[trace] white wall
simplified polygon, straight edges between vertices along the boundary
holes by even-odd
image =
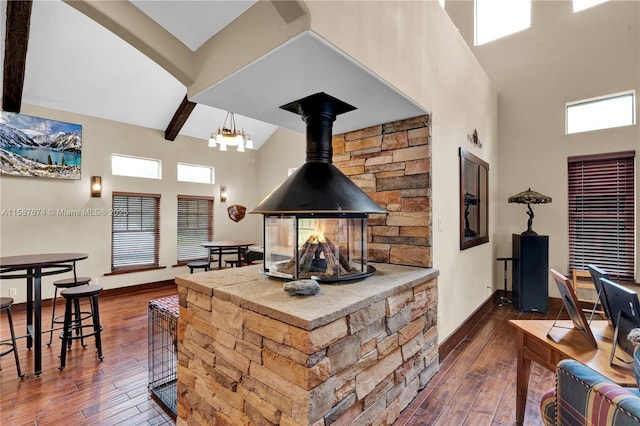
[[[268,140],[263,145],[258,152],[258,192],[260,201],[288,177],[288,168],[296,168],[304,164],[306,157],[306,138],[305,134],[282,128],[278,128]]]
[[[496,276],[494,269],[496,217],[499,174],[498,157],[498,99],[490,81],[451,21],[437,2],[396,1],[392,2],[305,2],[311,16],[311,28],[357,61],[432,113],[433,266],[440,270],[438,290],[438,317],[439,340],[443,340],[459,327],[496,289],[502,287],[502,275]],[[458,149],[462,146],[490,164],[489,224],[490,242],[463,251],[459,250],[459,164]],[[476,128],[484,147],[479,149],[467,141],[467,135]],[[438,220],[441,216],[443,227],[438,229]]]
[[[0,177],[0,211],[4,212],[0,219],[0,256],[57,252],[81,252],[89,254],[89,258],[78,263],[78,274],[93,278],[106,289],[172,279],[177,275],[188,273],[187,267],[173,267],[177,261],[176,245],[177,223],[177,195],[202,195],[215,197],[214,235],[216,239],[262,239],[261,218],[251,214],[238,224],[228,218],[226,208],[233,204],[241,204],[250,209],[258,202],[258,184],[257,151],[247,151],[243,154],[232,151],[221,152],[217,149],[208,148],[207,141],[181,136],[172,142],[165,140],[163,132],[100,119],[27,105],[23,105],[21,113],[83,125],[82,178],[78,181],[18,177],[4,175]],[[63,216],[57,213],[24,217],[10,216],[12,209],[76,210],[87,209],[110,209],[112,191],[155,193],[161,194],[161,207],[160,264],[167,268],[151,271],[105,276],[110,271],[111,251],[111,216]],[[111,176],[110,153],[162,159],[162,180]],[[215,166],[215,185],[176,182],[176,162]],[[0,295],[8,296],[10,287],[18,289],[17,303],[26,301],[25,280],[2,280],[0,284]],[[101,198],[90,198],[90,179],[91,175],[102,175],[103,191]],[[53,286],[47,284],[64,275],[43,278],[43,298],[53,297]],[[219,203],[219,185],[227,185],[229,196],[227,203]]]
[[[549,267],[568,273],[568,241],[567,156],[640,149],[640,129],[637,125],[569,135],[564,134],[565,118],[564,107],[567,102],[635,89],[640,96],[640,1],[610,1],[574,14],[571,1],[533,1],[532,6],[532,28],[472,49],[499,92],[500,177],[497,202],[499,226],[496,230],[497,254],[502,257],[511,255],[511,234],[525,231],[527,218],[523,206],[506,203],[508,197],[530,187],[554,198],[552,204],[535,206],[534,231],[550,237]],[[447,10],[469,44],[473,45],[473,0],[447,2]],[[559,297],[555,283],[550,279],[550,296]],[[640,237],[640,224],[636,215],[636,238]],[[640,173],[636,161],[636,179],[640,183]],[[636,249],[636,265],[640,259]],[[637,191],[636,205],[640,199]]]
[[[307,9],[310,28],[431,113],[433,118],[432,138],[433,237],[433,266],[440,270],[438,300],[440,341],[447,337],[487,299],[499,283],[494,274],[497,185],[492,184],[499,181],[497,96],[489,80],[449,18],[436,1],[350,2],[311,2],[303,2]],[[165,142],[161,132],[26,106],[24,113],[83,124],[84,136],[83,179],[79,182],[35,181],[27,179],[1,178],[2,208],[25,207],[107,207],[111,190],[159,192],[163,194],[162,215],[163,219],[161,264],[169,266],[175,262],[175,198],[178,193],[218,194],[218,185],[223,184],[229,188],[231,202],[242,203],[250,209],[274,186],[286,177],[286,169],[300,165],[304,159],[304,136],[279,131],[258,154],[211,153],[204,142],[179,136],[176,142]],[[81,274],[97,277],[106,288],[167,279],[184,272],[184,268],[105,277],[101,275],[109,270],[110,218],[39,218],[2,220],[0,234],[2,255],[58,251],[87,251],[91,257],[78,267]],[[490,164],[490,243],[459,251],[459,164],[458,149],[461,145]],[[165,175],[162,181],[152,182],[110,177],[108,159],[110,152],[159,157],[165,162]],[[217,168],[215,189],[175,184],[173,168],[166,165],[177,160],[202,164],[205,159]],[[261,238],[261,217],[250,215],[238,225],[230,221],[219,206],[216,210],[216,238]],[[100,173],[104,178],[105,194],[101,200],[90,200],[88,177]],[[292,26],[272,36],[280,41],[284,35],[296,34],[307,21]],[[478,149],[466,140],[474,128],[478,130],[484,148]],[[289,141],[301,145],[300,150],[282,151]],[[256,154],[260,165],[246,163]],[[2,291],[6,293],[6,282],[2,282]],[[436,226],[441,216],[442,228]]]

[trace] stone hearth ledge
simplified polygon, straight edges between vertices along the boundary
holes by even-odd
[[[289,295],[283,289],[284,281],[266,276],[260,272],[261,266],[257,265],[184,275],[175,277],[176,283],[197,292],[230,302],[240,307],[306,330],[312,330],[341,318],[395,294],[437,277],[439,273],[438,269],[412,267],[399,265],[371,263],[376,269],[376,273],[363,280],[337,284],[321,284],[320,293],[311,296]]]
[[[198,273],[176,277],[180,304],[177,332],[178,361],[177,374],[177,426],[213,424],[219,425],[342,426],[364,426],[393,423],[438,370],[437,323],[437,270],[384,263],[371,265],[377,269],[375,274],[363,280],[337,284],[322,284],[320,292],[312,296],[289,295],[283,289],[283,281],[262,275],[259,265]]]

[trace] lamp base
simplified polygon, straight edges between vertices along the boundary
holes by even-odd
[[[528,229],[520,234],[520,235],[525,236],[537,236],[538,234],[534,231],[530,229]]]

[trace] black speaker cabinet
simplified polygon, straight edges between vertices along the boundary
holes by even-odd
[[[512,234],[512,255],[513,259],[512,272],[512,300],[514,305],[519,311],[528,312],[548,312],[548,279],[549,275],[548,258],[548,236]]]

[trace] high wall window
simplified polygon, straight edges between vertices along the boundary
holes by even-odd
[[[159,231],[160,217],[160,194],[146,194],[113,192],[112,196],[113,210],[118,213],[112,216],[112,271],[141,270],[159,266],[159,251],[160,235]]]
[[[569,253],[569,268],[574,269],[586,270],[588,264],[593,264],[607,271],[610,276],[625,280],[633,280],[635,275],[634,265],[635,261],[635,228],[634,165],[635,151],[573,157],[568,157]]]
[[[207,258],[208,254],[207,249],[201,246],[202,242],[212,241],[213,237],[214,197],[200,197],[194,196],[178,195],[177,225],[177,259],[179,264],[183,264],[190,261],[203,259]]]
[[[115,154],[112,154],[112,174],[114,175],[145,178],[157,179],[161,179],[161,160]]]
[[[177,181],[211,184],[215,183],[214,167],[180,163],[177,163]]]
[[[531,26],[531,0],[475,0],[475,45],[478,46],[523,30]]]
[[[632,91],[572,102],[566,104],[566,133],[569,134],[611,128],[631,125],[635,124],[635,92]]]

